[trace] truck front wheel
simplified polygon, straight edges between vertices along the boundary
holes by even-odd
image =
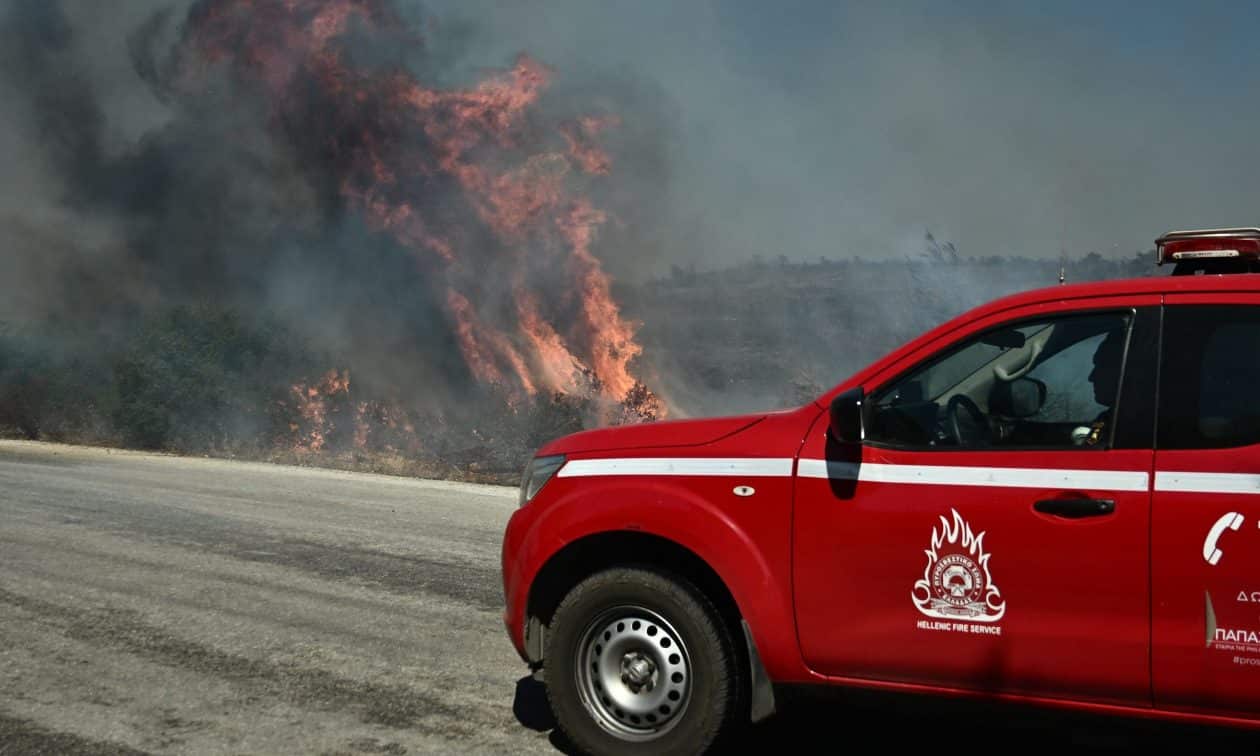
[[[559,727],[578,748],[593,754],[703,754],[741,716],[744,682],[732,636],[709,600],[689,582],[648,569],[618,568],[596,573],[576,585],[559,604],[546,637],[545,661],[547,694]]]

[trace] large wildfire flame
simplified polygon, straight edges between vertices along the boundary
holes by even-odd
[[[596,141],[601,132],[618,125],[615,116],[582,116],[548,126],[531,114],[552,73],[529,56],[471,88],[446,90],[426,87],[406,68],[357,65],[352,40],[382,38],[418,45],[388,0],[200,0],[189,16],[179,80],[193,87],[216,67],[263,91],[277,128],[316,147],[327,160],[342,201],[376,231],[390,235],[414,257],[442,302],[470,374],[478,381],[500,387],[512,402],[541,393],[580,393],[617,403],[632,399],[638,419],[663,415],[662,403],[631,374],[630,364],[643,350],[612,296],[610,278],[592,249],[607,215],[574,189],[580,178],[609,175],[613,162]]]

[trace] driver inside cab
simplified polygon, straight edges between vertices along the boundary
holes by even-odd
[[[1079,427],[1073,430],[1072,440],[1075,445],[1095,445],[1105,438],[1110,428],[1114,406],[1116,401],[1125,346],[1124,329],[1120,328],[1111,330],[1099,345],[1093,356],[1093,368],[1088,377],[1093,388],[1094,400],[1105,408],[1089,426]]]

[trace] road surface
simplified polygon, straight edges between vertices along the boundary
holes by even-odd
[[[546,734],[522,726],[513,713],[516,687],[527,671],[503,633],[498,561],[501,530],[517,503],[514,489],[333,471],[15,442],[0,442],[0,754],[20,739],[50,751],[119,749],[172,753],[556,753]]]
[[[555,753],[568,747],[552,730],[541,691],[513,651],[502,628],[498,555],[503,527],[516,505],[514,489],[313,469],[0,440],[0,756],[21,753],[320,754]],[[1024,711],[962,709],[950,702],[871,701],[809,695],[741,741],[749,752],[775,752],[788,739],[829,752],[844,735],[915,750],[1021,743],[1080,753],[1210,742],[1242,748],[1233,734]]]

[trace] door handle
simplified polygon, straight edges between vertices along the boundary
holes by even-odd
[[[1115,510],[1115,500],[1106,499],[1058,498],[1037,501],[1033,506],[1036,511],[1054,516],[1073,519],[1088,517],[1111,515]]]

